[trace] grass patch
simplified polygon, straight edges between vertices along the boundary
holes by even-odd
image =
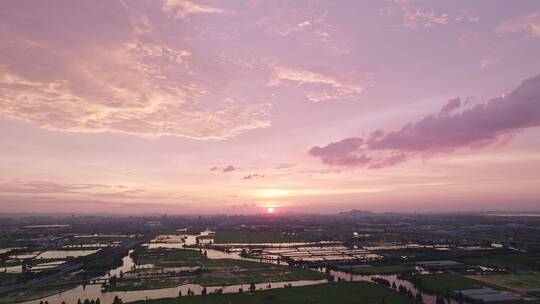
[[[325,274],[301,268],[285,268],[275,268],[244,272],[212,272],[203,274],[195,278],[194,282],[203,286],[225,286],[241,284],[283,282],[301,280],[321,280],[327,278]]]
[[[147,303],[156,304],[175,304],[179,303],[194,304],[225,304],[229,303],[242,304],[261,304],[265,303],[278,304],[311,304],[315,303],[324,304],[330,304],[334,303],[347,304],[359,303],[368,304],[380,304],[384,298],[386,303],[399,304],[405,304],[410,303],[406,296],[401,295],[391,290],[381,287],[369,282],[340,282],[342,283],[316,285],[276,289],[272,290],[258,291],[252,294],[231,294],[185,297],[178,299],[163,299],[151,300],[147,302],[143,301],[133,302],[139,304]]]
[[[506,289],[513,290],[519,292],[540,292],[540,276],[539,272],[534,274],[512,274],[490,275],[481,275],[469,276],[470,278]]]
[[[368,275],[397,274],[411,272],[413,267],[397,265],[393,266],[381,266],[359,267],[343,267],[339,269],[353,274]]]
[[[109,292],[116,291],[130,291],[145,290],[149,290],[176,287],[188,283],[187,279],[180,279],[178,280],[170,280],[166,281],[162,280],[142,281],[143,282],[129,281],[121,282],[114,286],[107,286],[105,290]]]
[[[464,259],[464,262],[468,264],[477,265],[493,268],[503,268],[511,270],[523,270],[540,269],[540,254],[515,254],[511,255],[496,255],[491,257],[471,258]]]
[[[2,247],[12,245],[15,240],[13,237],[0,237],[0,246]]]
[[[59,285],[44,287],[37,287],[29,288],[22,290],[11,292],[0,296],[0,304],[14,303],[21,302],[29,301],[46,297],[62,292],[66,291],[77,286],[71,283],[70,285]]]
[[[9,267],[22,265],[22,262],[19,260],[13,260],[9,261],[5,261],[7,262],[1,261],[0,262],[0,267]]]
[[[151,264],[157,267],[192,267],[200,265],[200,262],[203,257],[198,251],[193,250],[171,249],[148,249],[143,251],[137,252],[134,256],[134,258],[138,264]]]
[[[22,277],[22,274],[18,273],[12,273],[0,272],[0,285],[10,285],[16,283],[16,282],[18,278]]]
[[[265,268],[269,268],[276,267],[276,265],[246,260],[228,259],[206,259],[205,262],[205,267],[210,269],[223,268],[239,268],[244,269]]]
[[[319,280],[327,278],[325,274],[307,269],[295,267],[289,267],[251,261],[230,259],[207,259],[205,262],[205,272],[195,278],[195,283],[205,286],[223,286],[241,284],[290,281],[299,280]]]
[[[457,290],[472,289],[485,287],[486,284],[483,283],[474,279],[459,275],[445,274],[431,274],[425,275],[416,276],[415,283],[423,290],[430,292],[442,294],[448,293]]]
[[[76,245],[83,244],[108,243],[121,242],[126,240],[130,238],[130,236],[124,235],[92,235],[94,236],[90,236],[74,237],[72,240],[72,244]]]
[[[116,263],[117,262],[114,257],[110,256],[107,256],[101,255],[93,259],[87,259],[87,260],[84,264],[84,269],[87,270],[104,270],[112,268]]]

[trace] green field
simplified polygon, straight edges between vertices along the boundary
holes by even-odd
[[[148,290],[159,289],[176,287],[182,285],[189,283],[189,280],[177,278],[173,279],[172,278],[166,281],[162,280],[147,280],[136,282],[138,281],[127,281],[118,283],[114,286],[107,286],[105,290],[109,292],[116,291],[125,291]]]
[[[146,249],[148,250],[137,251],[134,258],[138,264],[151,264],[157,267],[192,267],[200,265],[200,262],[203,257],[198,251],[193,250],[171,249]]]
[[[7,285],[15,283],[18,278],[22,276],[22,274],[18,273],[10,273],[0,272],[0,285]]]
[[[224,286],[241,284],[283,282],[301,280],[321,280],[327,278],[323,273],[313,271],[301,268],[276,268],[274,269],[264,269],[247,272],[231,272],[233,271],[222,272],[206,273],[196,277],[193,282],[204,286]]]
[[[212,269],[216,270],[220,268],[230,268],[247,269],[251,269],[270,268],[277,267],[277,265],[247,260],[229,259],[205,259],[205,267],[208,269]],[[286,267],[285,265],[280,267]]]
[[[326,274],[302,268],[282,266],[277,265],[243,260],[227,259],[209,259],[205,261],[205,271],[200,275],[195,278],[195,283],[205,286],[220,286],[240,284],[293,281],[296,280],[319,280],[327,278]]]
[[[112,268],[115,264],[115,258],[111,256],[99,255],[99,256],[93,259],[89,259],[85,262],[84,269],[89,271],[102,270],[106,270]]]
[[[512,274],[490,275],[483,275],[469,276],[470,278],[503,288],[513,290],[519,292],[532,292],[530,291],[540,292],[540,273],[536,273],[534,274]]]
[[[326,284],[258,291],[252,294],[248,293],[240,294],[228,294],[218,295],[183,297],[179,299],[163,299],[133,302],[139,304],[149,303],[152,304],[175,304],[179,303],[194,304],[226,304],[230,303],[239,304],[261,304],[265,303],[276,304],[332,304],[336,303],[343,304],[380,304],[383,302],[391,304],[405,304],[410,303],[407,297],[399,294],[389,289],[378,286],[370,282],[342,282],[338,283]]]
[[[511,270],[523,270],[540,269],[540,254],[515,254],[513,255],[496,255],[491,257],[471,258],[464,259],[463,261],[468,264],[474,265],[478,265],[493,268],[503,268]]]
[[[26,288],[26,289],[8,293],[0,296],[0,304],[12,304],[12,303],[28,301],[45,297],[52,295],[71,289],[77,285],[56,285],[58,286]]]
[[[15,239],[11,237],[0,237],[0,247],[7,246],[13,246]]]
[[[93,236],[76,237],[72,238],[70,245],[71,244],[76,245],[85,244],[106,243],[121,242],[126,240],[130,238],[130,236],[124,235],[91,235]]]
[[[172,274],[164,278],[145,278],[146,269],[135,270],[141,273],[140,279],[136,280],[119,280],[116,286],[108,286],[106,290],[113,291],[124,291],[133,290],[156,289],[177,286],[188,283],[196,283],[205,286],[224,286],[240,284],[262,283],[283,282],[301,280],[320,280],[328,278],[326,274],[319,272],[297,267],[290,267],[244,260],[228,259],[204,259],[204,269],[200,272],[179,274]],[[191,254],[178,253],[186,258],[191,257]],[[127,273],[132,275],[135,271],[131,271]],[[191,252],[197,254],[196,250]]]
[[[350,273],[364,275],[374,274],[372,275],[381,274],[395,274],[411,272],[413,267],[397,265],[392,266],[381,266],[359,267],[353,267],[355,266],[347,267],[343,267],[339,269]]]
[[[0,267],[10,267],[15,266],[22,265],[22,262],[19,260],[12,260],[8,261],[0,261]]]
[[[284,238],[280,235],[275,233],[263,232],[256,232],[234,231],[218,231],[214,237],[214,243],[270,243],[293,242],[302,242],[302,240],[289,238]]]
[[[481,288],[485,286],[482,282],[466,277],[460,275],[446,274],[431,274],[427,275],[416,276],[417,280],[416,282],[420,289],[430,292],[443,294],[451,291],[459,290]]]

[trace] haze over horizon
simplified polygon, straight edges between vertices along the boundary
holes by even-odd
[[[139,1],[17,1],[0,2],[0,213],[84,213],[255,214],[267,212],[332,213],[353,209],[403,212],[540,211],[540,1],[448,1],[410,0],[363,1],[194,1],[187,0]]]

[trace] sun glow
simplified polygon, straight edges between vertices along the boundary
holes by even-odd
[[[275,212],[273,211],[275,211],[273,207],[268,207],[267,210],[268,213],[271,214]]]
[[[256,197],[268,199],[283,197],[289,196],[293,195],[293,191],[288,189],[272,188],[268,189],[260,189],[256,190],[255,195]]]

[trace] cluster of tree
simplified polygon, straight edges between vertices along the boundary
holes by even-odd
[[[390,288],[391,286],[391,284],[389,280],[382,278],[372,277],[371,280],[377,284],[386,287]]]
[[[114,275],[110,277],[109,282],[110,286],[114,287],[114,285],[115,287],[118,281],[118,277],[115,275]]]
[[[115,297],[112,304],[123,304],[123,301],[117,296],[115,296]]]
[[[99,298],[95,299],[97,300],[93,300],[85,299],[83,303],[80,298],[79,300],[78,298],[78,300],[77,304],[100,304],[101,302]],[[46,302],[45,304],[47,304]]]
[[[422,294],[419,292],[416,293],[416,295],[411,291],[413,290],[408,289],[404,286],[400,284],[398,288],[394,281],[391,286],[392,286],[393,289],[398,291],[401,294],[407,295],[407,297],[412,301],[413,299],[415,303],[419,303],[420,304],[424,303]]]
[[[415,297],[415,302],[418,303],[424,303],[422,294],[419,292],[418,292]]]
[[[455,293],[451,293],[448,289],[446,292],[446,297],[456,299],[459,304],[462,304],[464,300],[463,294],[462,294],[460,290],[457,294]],[[437,295],[436,300],[436,304],[444,304],[451,303],[450,299],[446,300],[444,299],[446,298],[440,295]]]
[[[445,299],[441,296],[437,295],[436,298],[436,304],[446,304],[446,303]]]

